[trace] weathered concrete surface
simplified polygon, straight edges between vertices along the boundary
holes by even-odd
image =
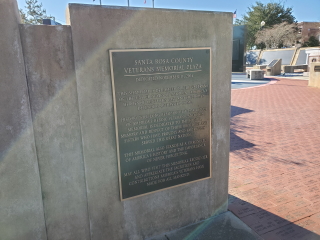
[[[19,31],[18,25],[20,21],[20,18],[16,1],[8,0],[0,0],[0,31],[1,35],[0,40],[0,100],[1,104],[0,111],[0,238],[8,240],[23,240],[46,239],[46,235],[39,174],[30,109],[27,85]]]
[[[320,88],[320,62],[311,62],[310,65],[309,79],[308,86],[313,87],[315,87]]]
[[[30,100],[34,129],[35,139],[39,164],[48,239],[70,239],[90,239],[89,221],[88,217],[84,167],[82,152],[82,144],[75,75],[72,41],[71,30],[70,26],[21,25],[20,28],[30,96]]]
[[[250,75],[250,80],[260,80],[264,79],[264,73],[266,73],[262,70],[256,69],[252,69],[249,71]]]
[[[88,193],[88,204],[91,227],[91,236],[93,240],[102,239],[141,239],[149,237],[194,223],[222,212],[226,211],[228,190],[229,125],[230,105],[230,89],[232,38],[232,13],[225,13],[133,8],[112,7],[72,4],[68,6],[72,30],[81,123],[83,142],[83,147]],[[116,153],[116,144],[109,57],[108,49],[157,48],[171,48],[174,47],[212,47],[212,114],[212,178],[121,202],[119,195],[118,171]]]
[[[308,65],[294,65],[292,66],[288,65],[284,65],[281,67],[283,72],[286,73],[294,73],[294,70],[297,69],[301,69],[305,71],[309,70],[308,69]]]
[[[199,223],[195,224],[167,233],[148,239],[149,240],[181,240],[185,239],[200,240],[208,240],[212,239],[217,240],[262,240],[254,231],[238,218],[230,212],[227,212],[220,215],[206,220]]]

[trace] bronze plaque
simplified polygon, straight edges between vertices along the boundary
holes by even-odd
[[[177,49],[158,49],[110,50],[110,58],[115,117],[118,163],[121,200],[124,200],[172,187],[205,179],[211,177],[211,56],[211,48],[179,48]]]
[[[316,66],[314,68],[314,72],[320,72],[320,65]]]

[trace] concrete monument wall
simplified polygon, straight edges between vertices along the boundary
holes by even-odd
[[[311,61],[309,69],[310,67],[309,79],[308,86],[313,87],[320,88],[320,62],[312,62]]]
[[[301,48],[297,50],[293,64],[294,65],[299,65],[308,64],[307,61],[307,57],[306,50],[308,50],[308,48]]]
[[[291,65],[291,64],[293,61],[296,50],[295,48],[288,48],[284,49],[276,49],[266,50],[262,51],[262,52],[258,61],[259,63],[259,65],[267,65],[273,61],[275,59],[282,59],[282,65]]]
[[[71,26],[20,25],[23,52],[26,65],[26,74],[28,83],[36,146],[39,164],[44,208],[48,239],[90,239],[89,222],[88,218],[84,168],[82,152],[82,143],[75,74],[71,30]]]
[[[69,4],[70,23],[72,30],[80,113],[84,156],[88,194],[88,205],[91,227],[91,236],[93,240],[102,239],[143,239],[193,223],[227,210],[228,180],[229,131],[229,119],[232,36],[232,14],[228,13],[188,11],[115,7],[105,7],[74,4]],[[120,202],[114,116],[109,56],[109,49],[124,49],[183,48],[197,47],[212,47],[212,53],[212,136],[212,178]]]
[[[306,51],[307,51],[314,48],[315,47],[310,47],[306,48],[299,48],[295,49],[293,48],[285,49],[281,49],[263,50],[261,53],[261,50],[251,50],[246,52],[246,61],[247,66],[249,66],[257,64],[269,64],[272,60],[281,58],[281,59],[285,61],[281,64],[284,65],[301,65],[308,64]]]
[[[0,7],[0,100],[1,104],[0,111],[0,238],[8,240],[46,239],[46,232],[39,172],[30,108],[27,84],[19,28],[20,18],[16,1],[8,0],[0,0]]]
[[[98,6],[71,4],[68,10],[70,26],[33,26],[20,24],[16,1],[0,0],[0,73],[1,77],[0,86],[0,238],[12,240],[57,239],[76,239],[105,240],[144,239],[203,220],[227,210],[228,184],[229,131],[231,63],[232,53],[232,13],[207,12]],[[208,62],[213,74],[210,78],[212,119],[211,126],[211,167],[212,177],[130,199],[121,202],[120,196],[114,106],[112,95],[109,49],[122,49],[202,48],[211,48],[212,61]]]

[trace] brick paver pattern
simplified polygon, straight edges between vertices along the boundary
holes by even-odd
[[[272,240],[283,239],[287,240],[298,239],[320,239],[320,89],[307,87],[308,81],[288,79],[278,79],[277,83],[255,88],[232,90],[230,164],[229,191],[229,209],[260,235],[263,239]]]

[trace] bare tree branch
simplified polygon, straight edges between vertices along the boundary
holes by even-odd
[[[294,46],[297,40],[297,27],[296,23],[288,24],[290,23],[284,22],[283,23],[277,24],[270,28],[266,28],[257,32],[255,36],[256,38],[255,43],[260,45],[264,44],[267,48],[274,48],[289,47]]]

